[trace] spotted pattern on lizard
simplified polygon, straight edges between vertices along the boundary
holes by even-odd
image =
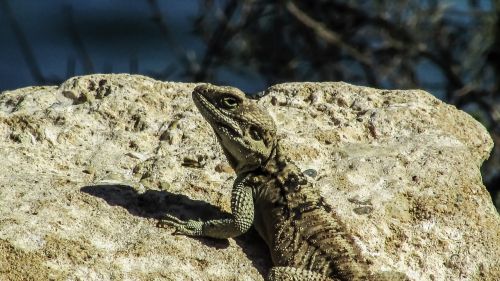
[[[326,204],[319,192],[300,170],[283,152],[276,134],[277,130],[275,123],[270,115],[254,101],[247,98],[244,93],[235,88],[205,84],[196,87],[192,93],[193,100],[197,108],[213,129],[228,161],[237,174],[231,194],[231,218],[203,221],[188,220],[184,221],[169,215],[159,222],[161,226],[172,226],[176,228],[176,233],[192,236],[203,236],[224,239],[243,234],[253,225],[269,247],[274,266],[266,279],[271,281],[300,280],[407,280],[405,275],[394,271],[373,273],[368,269],[370,261],[360,255],[360,250],[342,222],[331,207]]]

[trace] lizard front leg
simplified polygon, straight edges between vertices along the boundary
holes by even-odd
[[[239,236],[247,231],[253,223],[254,215],[254,206],[252,192],[252,187],[248,183],[248,176],[238,176],[233,186],[232,193],[231,207],[232,211],[231,217],[226,219],[219,219],[206,221],[192,220],[184,221],[170,215],[168,215],[158,223],[158,226],[162,227],[166,225],[172,226],[176,228],[176,234],[181,234],[191,236],[203,236],[222,239]]]

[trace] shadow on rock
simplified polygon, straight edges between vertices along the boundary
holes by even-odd
[[[230,217],[228,213],[220,210],[219,208],[204,201],[191,199],[184,195],[176,194],[166,191],[148,190],[144,193],[140,193],[131,186],[118,184],[99,184],[101,185],[86,186],[82,187],[81,191],[90,195],[104,199],[110,206],[119,206],[126,209],[130,214],[144,218],[161,219],[167,214],[171,215],[183,220],[208,220],[218,218],[225,218]],[[208,239],[195,237],[205,244],[219,248],[224,248],[229,245],[226,240],[222,240]]]
[[[101,184],[99,185],[85,186],[81,188],[82,192],[104,199],[110,206],[118,206],[126,209],[130,214],[144,218],[161,219],[167,214],[171,215],[183,220],[206,220],[224,218],[229,218],[229,213],[223,211],[219,208],[209,203],[199,200],[194,200],[182,194],[176,194],[166,191],[148,190],[144,193],[140,193],[131,186],[118,184]],[[253,227],[250,231],[240,236],[235,239],[236,243],[241,247],[247,256],[261,273],[265,274],[262,269],[269,268],[271,264],[267,247]],[[223,240],[200,237],[193,237],[208,246],[219,248],[225,248],[230,245],[227,240]]]
[[[104,199],[110,206],[119,206],[125,208],[130,214],[141,217],[147,218],[160,219],[167,214],[175,216],[181,219],[187,219],[204,220],[218,218],[225,218],[230,215],[226,212],[222,212],[219,208],[204,201],[191,199],[184,195],[176,194],[166,191],[148,190],[144,193],[140,193],[132,187],[127,185],[116,184],[112,185],[105,184],[101,185],[86,186],[81,188],[82,192]]]

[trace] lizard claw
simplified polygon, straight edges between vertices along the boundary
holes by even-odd
[[[182,225],[186,223],[185,221],[181,220],[174,216],[167,214],[164,218],[159,220],[158,225],[159,227],[163,227],[164,225],[168,225],[173,226]]]
[[[166,216],[157,223],[157,227],[163,228],[166,226],[171,226],[177,229],[175,231],[173,234],[176,234],[192,236],[198,236],[202,235],[203,222],[194,220],[189,220],[185,221],[171,215],[167,214]]]

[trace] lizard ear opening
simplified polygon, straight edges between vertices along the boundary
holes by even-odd
[[[263,139],[261,132],[256,128],[255,127],[251,127],[249,132],[252,139],[256,141],[259,141]]]

